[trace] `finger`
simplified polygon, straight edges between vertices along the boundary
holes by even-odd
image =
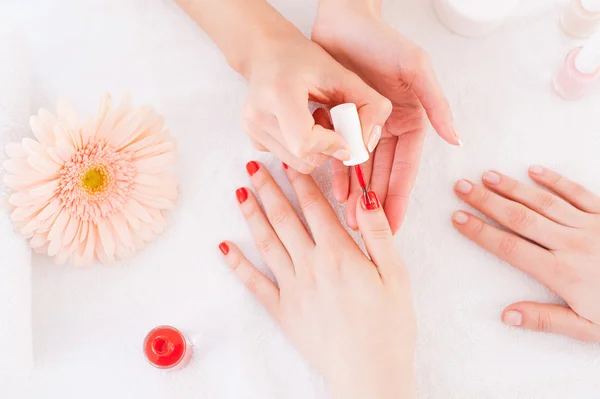
[[[343,204],[347,202],[348,194],[349,194],[350,178],[349,168],[340,161],[336,159],[331,159],[332,188],[333,196],[339,204]]]
[[[265,123],[264,127],[254,124],[253,119],[245,122],[244,128],[253,141],[260,143],[270,152],[273,154],[283,162],[300,172],[306,174],[312,173],[316,166],[305,163],[304,161],[296,157],[277,139],[278,127],[274,127],[269,121]]]
[[[589,215],[581,211],[557,196],[540,189],[494,171],[486,171],[482,179],[485,185],[505,197],[520,203],[556,222],[566,226],[575,227],[582,227],[589,224]]]
[[[556,292],[559,293],[560,276],[556,263],[554,255],[550,252],[526,240],[511,233],[492,226],[473,215],[460,211],[453,214],[453,225],[460,233],[486,250],[536,279]]]
[[[600,213],[600,197],[594,194],[575,182],[571,181],[551,170],[543,167],[535,165],[529,168],[529,176],[537,183],[553,191],[572,204],[584,212],[593,213]]]
[[[449,143],[456,145],[462,145],[453,125],[453,117],[451,109],[438,80],[436,76],[431,62],[426,52],[419,49],[416,57],[416,63],[413,67],[414,79],[411,86],[413,91],[418,98],[426,112],[429,120],[439,136]]]
[[[382,139],[372,155],[373,161],[373,165],[371,175],[370,189],[376,193],[381,203],[385,206],[394,157],[398,140],[396,136],[390,136]]]
[[[356,169],[352,166],[350,169],[350,189],[348,199],[348,204],[356,204],[358,200],[363,194],[362,188],[360,187],[356,173]],[[348,227],[353,230],[357,230],[358,226],[356,218],[356,209],[352,206],[346,206],[346,219]],[[361,167],[367,188],[370,187],[373,160],[372,158],[360,165]]]
[[[220,243],[219,247],[228,265],[235,275],[257,299],[274,318],[278,318],[280,298],[278,289],[273,282],[252,265],[239,249],[239,248],[232,243],[228,241]]]
[[[404,134],[398,137],[398,141],[396,145],[393,164],[389,180],[388,190],[385,202],[385,211],[390,223],[393,232],[395,233],[399,230],[407,210],[411,192],[415,182],[418,171],[424,138],[424,131],[415,131],[413,132]]]
[[[558,224],[544,217],[521,204],[511,201],[496,194],[480,186],[475,185],[467,180],[460,180],[455,186],[455,192],[461,199],[480,211],[497,222],[522,236],[532,240],[541,245],[549,249],[557,249],[563,246],[566,234],[569,228]]]
[[[329,203],[311,176],[299,174],[291,169],[286,169],[286,173],[298,199],[298,204],[304,215],[315,242],[318,244],[345,237],[351,240],[341,224]]]
[[[355,204],[355,208],[359,229],[366,246],[368,253],[384,279],[389,278],[397,274],[402,267],[403,263],[397,250],[394,243],[393,234],[385,214],[375,191],[369,191],[367,201],[363,195]]]
[[[236,195],[240,209],[245,218],[254,241],[255,245],[266,264],[272,270],[275,277],[280,285],[284,285],[294,274],[294,265],[287,251],[264,214],[258,202],[250,190],[243,187],[236,190]]]
[[[261,152],[269,152],[269,150],[264,146],[257,141],[252,138],[250,138],[251,143],[253,147],[257,150]]]
[[[377,135],[381,136],[381,131],[392,111],[392,102],[372,88],[356,75],[352,73],[347,76],[344,80],[344,86],[342,90],[344,89],[343,102],[354,103],[357,107],[364,141],[371,152],[378,141]]]
[[[564,335],[585,342],[600,342],[600,326],[594,324],[590,321],[580,316],[568,307],[554,304],[545,304],[533,302],[520,302],[509,306],[504,311],[502,315],[502,321],[508,325],[536,331]]]
[[[293,261],[302,257],[308,250],[313,249],[315,245],[307,230],[280,188],[268,172],[264,166],[254,161],[250,161],[246,167],[252,183],[258,194],[265,210],[266,215],[271,225]]]
[[[299,159],[304,159],[311,155],[320,153],[332,156],[341,160],[346,160],[350,159],[350,155],[346,148],[347,146],[343,137],[334,131],[316,124],[310,112],[307,107],[308,95],[295,95],[291,94],[281,99],[276,113],[284,140],[291,153]]]

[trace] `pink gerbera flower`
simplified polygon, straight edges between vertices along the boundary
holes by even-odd
[[[162,232],[166,224],[165,212],[172,207],[177,196],[177,183],[169,171],[175,159],[175,144],[169,132],[163,128],[163,118],[150,107],[133,108],[129,96],[125,96],[117,107],[113,107],[110,96],[105,94],[97,116],[81,125],[73,108],[64,101],[59,101],[56,117],[44,109],[30,119],[31,127],[37,140],[26,138],[20,143],[11,143],[5,147],[9,158],[4,164],[7,173],[3,182],[15,192],[7,199],[12,210],[11,217],[17,231],[29,240],[31,247],[54,258],[58,264],[68,260],[77,265],[86,265],[96,260],[108,263],[118,258],[126,258]]]

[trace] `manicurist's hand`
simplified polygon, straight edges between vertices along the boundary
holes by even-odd
[[[232,67],[247,79],[249,86],[249,94],[243,109],[242,126],[257,149],[270,152],[295,169],[303,173],[309,173],[322,164],[331,156],[342,161],[350,158],[346,143],[340,135],[316,123],[308,109],[309,100],[332,106],[349,101],[357,105],[363,128],[365,140],[385,123],[391,111],[391,102],[361,80],[357,75],[342,66],[317,44],[309,40],[264,0],[178,0],[182,7],[212,38],[224,54]]]
[[[483,175],[483,187],[463,179],[454,186],[458,196],[476,209],[505,227],[508,231],[497,228],[468,213],[458,211],[453,217],[454,226],[465,236],[512,265],[534,277],[564,299],[568,306],[530,302],[521,302],[510,305],[503,312],[502,319],[506,324],[527,329],[564,335],[583,341],[600,342],[600,197],[551,170],[538,166],[529,168],[529,175],[533,181],[551,191],[549,192],[521,182],[497,172],[489,171]]]
[[[370,179],[371,189],[375,191],[381,200],[394,232],[399,229],[407,208],[409,196],[416,177],[428,118],[440,136],[450,144],[459,145],[460,141],[454,129],[452,113],[436,77],[430,60],[426,52],[381,20],[381,0],[319,0],[319,7],[312,33],[312,39],[330,53],[339,62],[354,72],[393,103],[393,112],[381,130],[375,131],[365,141],[369,150],[374,153],[364,169],[365,177]],[[355,178],[350,178],[349,170],[340,162],[333,161],[332,167],[334,176],[333,192],[337,201],[342,203],[347,200],[352,204],[361,193]],[[354,209],[351,205],[347,210],[347,220],[350,227],[357,228]]]
[[[236,193],[240,208],[247,221],[251,233],[264,261],[274,273],[278,286],[258,271],[233,243],[227,241],[219,245],[226,261],[235,274],[264,306],[305,359],[327,378],[335,398],[343,399],[364,398],[393,399],[410,398],[414,391],[413,368],[413,352],[415,340],[415,320],[406,268],[394,245],[391,229],[375,194],[371,192],[366,205],[362,199],[355,202],[358,224],[371,258],[366,257],[344,229],[312,178],[289,168],[285,168],[311,233],[307,229],[265,167],[255,162],[249,162],[246,167],[257,196],[248,188],[239,188]],[[266,211],[261,210],[257,197]]]

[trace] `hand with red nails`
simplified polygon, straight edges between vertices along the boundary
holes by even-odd
[[[242,126],[257,149],[271,152],[284,162],[302,173],[309,173],[322,164],[331,156],[342,161],[350,159],[347,146],[341,135],[316,123],[308,109],[309,100],[332,106],[347,102],[355,103],[359,109],[359,113],[365,132],[373,130],[374,126],[383,125],[391,112],[391,102],[366,84],[354,73],[346,69],[317,44],[308,39],[264,0],[230,0],[224,1],[178,0],[181,6],[211,37],[223,52],[231,66],[248,80],[249,91],[242,115]]]
[[[440,136],[450,144],[460,145],[460,141],[454,129],[451,110],[438,81],[426,52],[381,20],[381,0],[320,0],[317,16],[312,33],[312,38],[340,62],[354,72],[392,102],[393,110],[387,122],[366,132],[365,141],[372,157],[363,169],[373,189],[380,196],[394,233],[399,229],[406,211],[410,194],[416,177],[428,118]],[[337,201],[354,203],[361,191],[354,178],[349,178],[351,172],[341,162],[333,160],[332,165],[334,195]],[[354,207],[347,207],[347,224],[352,228],[357,228]]]
[[[342,399],[364,398],[393,399],[410,398],[414,396],[413,353],[416,336],[416,327],[407,271],[395,246],[392,232],[375,193],[371,192],[366,202],[362,200],[355,203],[358,224],[370,256],[366,256],[344,229],[313,179],[290,168],[285,169],[309,228],[309,232],[279,187],[265,168],[256,162],[251,162],[246,166],[251,182],[264,207],[264,213],[256,197],[247,188],[240,188],[235,194],[261,256],[276,277],[276,284],[257,270],[235,245],[226,240],[219,247],[232,271],[248,288],[276,321],[303,357],[327,379],[334,397]]]
[[[504,310],[502,317],[503,322],[509,325],[532,330],[565,335],[580,340],[590,342],[600,342],[600,197],[551,170],[538,166],[532,166],[528,172],[532,180],[550,191],[545,191],[493,171],[486,172],[483,177],[484,187],[465,180],[459,181],[455,187],[457,196],[507,229],[499,229],[470,214],[458,212],[453,215],[454,225],[462,234],[487,250],[538,280],[564,299],[567,305],[520,302],[511,305]]]

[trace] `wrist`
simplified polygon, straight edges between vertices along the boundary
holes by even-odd
[[[362,399],[366,398],[389,399],[414,399],[416,390],[412,364],[402,368],[384,369],[378,371],[373,369],[365,370],[361,373],[361,378],[356,378],[348,376],[337,376],[338,378],[329,380],[331,392],[334,399]]]
[[[361,15],[379,18],[381,15],[381,0],[319,0],[318,11],[318,15],[333,15],[342,11],[349,11]]]

